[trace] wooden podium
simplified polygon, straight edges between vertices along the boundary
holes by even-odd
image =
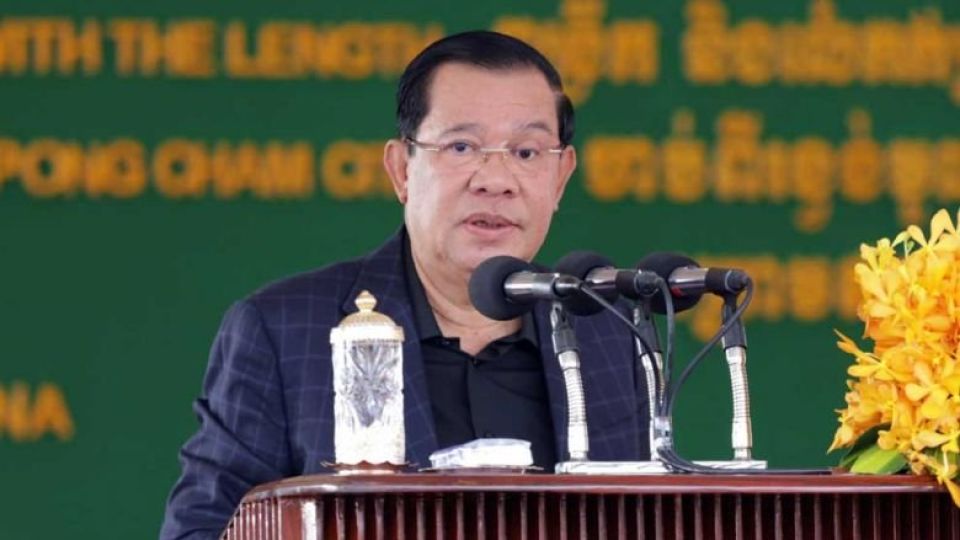
[[[283,539],[594,539],[804,539],[960,539],[960,514],[947,493],[931,479],[911,476],[861,476],[847,475],[793,476],[780,475],[736,476],[669,475],[665,476],[594,476],[531,474],[449,474],[445,473],[346,476],[324,475],[298,477],[259,486],[246,495],[224,534],[226,540]]]

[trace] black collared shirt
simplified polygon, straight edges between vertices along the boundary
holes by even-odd
[[[439,449],[480,438],[499,437],[523,439],[531,442],[534,464],[552,472],[556,459],[554,431],[535,323],[532,314],[523,315],[521,328],[518,332],[491,342],[474,356],[460,350],[459,338],[442,335],[415,268],[410,251],[409,240],[404,239],[405,278],[419,337]]]

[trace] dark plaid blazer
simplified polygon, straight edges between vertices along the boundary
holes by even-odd
[[[273,283],[234,305],[227,311],[213,345],[200,397],[193,406],[201,426],[180,451],[182,474],[170,494],[160,538],[214,538],[222,531],[243,495],[255,485],[291,476],[323,472],[325,463],[334,462],[333,403],[330,331],[344,316],[355,311],[354,298],[366,288],[378,299],[378,309],[404,328],[405,424],[407,460],[421,466],[429,465],[428,456],[437,448],[420,347],[404,279],[401,230],[383,246],[362,259],[340,263]],[[580,349],[590,440],[591,460],[635,460],[647,457],[647,406],[635,389],[631,336],[613,317],[603,314],[587,318],[572,318]],[[562,460],[566,457],[566,401],[562,374],[552,348],[547,305],[534,311],[556,434],[557,457]]]

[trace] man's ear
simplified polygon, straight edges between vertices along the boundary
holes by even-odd
[[[398,199],[401,204],[405,204],[407,200],[407,177],[408,149],[406,144],[397,139],[390,139],[384,147],[383,166],[391,180],[392,185]]]
[[[560,157],[558,176],[558,182],[555,193],[555,210],[559,209],[559,203],[562,198],[565,189],[577,165],[577,158],[575,148],[571,145],[565,147]]]

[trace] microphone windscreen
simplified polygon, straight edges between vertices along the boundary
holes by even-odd
[[[686,267],[699,267],[696,261],[683,255],[667,252],[655,252],[647,255],[637,263],[636,268],[643,270],[652,271],[661,277],[670,286],[669,280],[670,276],[676,269]],[[674,309],[676,313],[687,310],[695,305],[701,299],[701,294],[679,296],[672,294]],[[666,314],[666,307],[662,295],[655,295],[651,302],[651,309],[660,314]]]
[[[720,268],[711,268],[706,272],[705,285],[707,290],[721,294],[739,294],[747,285],[750,278],[744,271],[738,269]]]
[[[559,259],[554,267],[557,273],[564,274],[575,277],[583,281],[593,269],[615,267],[614,263],[607,258],[597,253],[588,251],[574,251]],[[562,302],[567,311],[575,315],[582,316],[593,315],[602,311],[603,307],[592,298],[578,290],[564,298]],[[606,300],[611,303],[615,302],[619,296],[614,285],[604,287],[594,287],[593,290],[598,293]]]
[[[485,261],[478,266],[471,275],[468,287],[470,299],[476,309],[485,316],[491,319],[503,321],[510,320],[520,316],[532,309],[534,303],[520,303],[509,299],[505,292],[505,284],[508,277],[515,273],[523,271],[535,271],[535,267],[529,263],[517,258],[509,256],[495,256]]]

